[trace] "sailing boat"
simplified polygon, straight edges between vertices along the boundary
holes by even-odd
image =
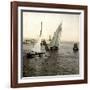
[[[60,45],[60,40],[62,28],[62,23],[60,23],[60,24],[54,33],[53,37],[50,43],[50,50],[58,50]]]
[[[44,48],[43,51],[41,46],[42,38],[42,21],[41,23],[41,28],[39,37],[38,41],[31,50],[32,51],[28,54],[28,58],[32,58],[36,56],[34,55],[38,55],[40,58],[42,54],[46,54],[44,53],[46,52]]]

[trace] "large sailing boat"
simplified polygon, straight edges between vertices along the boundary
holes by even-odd
[[[53,37],[50,43],[50,50],[58,50],[60,46],[60,41],[62,28],[62,23],[60,23],[60,24],[54,33]]]

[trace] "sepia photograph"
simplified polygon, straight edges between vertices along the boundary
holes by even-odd
[[[36,11],[38,12],[27,10],[23,10],[22,13],[22,32],[23,30],[22,37],[22,53],[23,61],[22,66],[23,68],[22,73],[22,77],[26,77],[43,76],[68,75],[72,75],[79,74],[79,49],[80,31],[80,13],[71,13],[50,11]]]

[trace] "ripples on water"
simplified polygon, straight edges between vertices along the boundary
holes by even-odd
[[[64,42],[66,43],[61,43],[60,48],[60,50],[56,52],[55,51],[51,52],[50,51],[48,56],[48,54],[46,55],[41,56],[43,57],[38,57],[38,56],[34,58],[30,59],[29,59],[25,57],[23,57],[23,76],[25,77],[40,76],[51,76],[55,75],[53,76],[58,75],[68,75],[79,74],[79,52],[73,52],[73,43],[68,43]],[[28,50],[30,49],[30,45],[24,45],[23,48]]]

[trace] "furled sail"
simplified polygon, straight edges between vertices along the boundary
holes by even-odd
[[[59,49],[60,44],[60,40],[62,28],[62,23],[60,23],[60,24],[54,33],[53,37],[50,43],[50,47],[58,47]]]

